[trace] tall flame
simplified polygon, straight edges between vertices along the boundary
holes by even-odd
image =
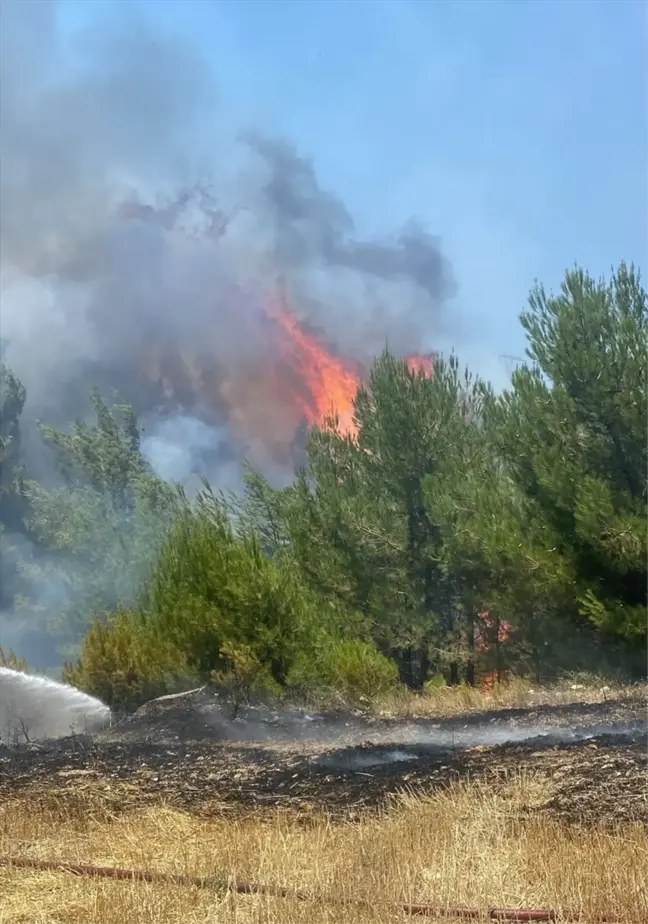
[[[331,353],[315,334],[309,332],[294,311],[288,306],[285,292],[277,292],[267,301],[266,314],[276,322],[281,332],[280,349],[282,362],[290,369],[294,379],[293,400],[302,418],[310,425],[324,425],[329,417],[336,417],[338,431],[344,435],[356,436],[357,424],[354,417],[354,402],[364,370],[360,364],[350,359],[343,359]],[[405,359],[411,371],[428,376],[432,374],[434,357],[429,354],[409,354]]]
[[[226,404],[230,426],[248,443],[262,445],[280,464],[286,464],[301,424],[323,426],[332,417],[337,418],[338,432],[354,437],[358,431],[354,415],[354,400],[366,370],[356,360],[338,355],[291,309],[286,287],[280,286],[264,302],[264,313],[269,322],[271,343],[266,354],[259,353],[257,361],[225,370],[220,365],[210,368],[208,342],[202,357],[178,344],[164,348],[152,343],[150,356],[144,364],[149,377],[164,384],[165,393],[176,398],[196,399],[207,408]],[[198,196],[200,207],[209,219],[209,237],[219,238],[227,228],[227,221],[203,189],[183,193],[176,202],[154,207],[133,202],[125,203],[119,211],[120,220],[154,223],[167,230],[173,229],[180,212],[193,193]],[[404,357],[411,371],[428,376],[433,372],[434,354],[412,354]],[[232,309],[246,311],[244,297],[242,305],[234,305]],[[252,312],[249,323],[257,324]]]
[[[329,417],[337,416],[338,430],[345,435],[355,435],[357,427],[354,417],[354,401],[363,371],[359,364],[333,355],[315,335],[306,330],[303,323],[287,305],[285,295],[277,293],[268,302],[266,312],[277,324],[283,335],[280,342],[281,360],[293,372],[295,384],[293,398],[301,413],[302,418],[310,425],[323,425]]]

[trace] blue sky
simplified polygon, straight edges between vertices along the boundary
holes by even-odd
[[[150,0],[138,3],[161,27],[187,39],[208,59],[216,77],[223,111],[234,119],[289,138],[314,161],[321,184],[342,197],[363,233],[386,234],[415,214],[440,238],[456,272],[459,293],[449,307],[445,349],[452,344],[470,365],[500,384],[511,368],[500,354],[520,355],[525,344],[517,318],[535,278],[557,288],[565,269],[577,261],[598,276],[622,259],[646,266],[648,203],[647,8],[640,0],[301,0]],[[74,25],[98,10],[101,1],[66,0],[66,19]]]

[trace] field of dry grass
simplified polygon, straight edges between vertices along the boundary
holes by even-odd
[[[0,806],[0,924],[173,924],[344,922],[395,922],[415,920],[402,909],[405,903],[428,903],[436,910],[426,920],[461,921],[457,907],[479,909],[473,921],[487,921],[492,907],[553,909],[562,922],[648,922],[648,851],[641,810],[640,745],[601,742],[538,751],[538,745],[468,751],[454,755],[469,768],[460,778],[448,773],[451,757],[444,753],[423,763],[418,778],[396,766],[380,770],[314,774],[306,756],[269,745],[268,761],[283,761],[280,775],[269,769],[268,784],[278,800],[261,806],[251,797],[266,790],[256,778],[264,749],[199,738],[178,744],[159,742],[154,755],[114,741],[86,751],[28,748],[5,755],[3,796]],[[646,686],[618,688],[576,681],[546,691],[516,684],[489,692],[446,688],[372,704],[373,715],[434,718],[453,723],[468,713],[484,712],[485,721],[501,709],[526,709],[532,718],[557,706],[563,722],[576,722],[579,713],[567,704],[584,703],[594,716],[604,709],[608,722],[645,714]],[[202,885],[82,877],[61,869],[38,870],[2,864],[7,857],[155,871],[164,874],[204,877],[212,882]],[[168,802],[169,795],[195,787],[202,778],[207,791],[224,794],[231,787],[238,807],[223,802],[221,815],[207,816],[199,803]],[[382,808],[352,813],[358,795],[347,795],[348,808],[330,814],[335,793],[351,785],[386,793]],[[607,825],[579,823],[586,814],[577,799],[584,793],[602,815],[606,798],[627,806],[627,813],[607,811]],[[222,884],[245,881],[300,891],[300,897],[241,893]],[[381,786],[381,773],[422,789],[393,796],[392,784]],[[164,726],[154,726],[146,736],[159,738]],[[447,780],[437,787],[437,768]],[[546,809],[558,800],[560,812]]]
[[[531,708],[542,705],[565,705],[575,703],[598,703],[622,699],[646,703],[648,696],[648,687],[646,683],[623,684],[590,675],[575,675],[557,684],[546,686],[535,684],[527,680],[517,678],[489,687],[472,687],[466,684],[456,687],[446,686],[428,688],[424,695],[416,695],[404,689],[392,694],[376,698],[371,705],[372,711],[380,715],[417,716],[439,717],[510,708]]]
[[[0,868],[0,924],[110,924],[156,924],[176,922],[269,922],[394,922],[407,920],[407,914],[388,903],[428,901],[440,908],[463,905],[486,909],[491,906],[550,907],[558,911],[559,920],[645,922],[648,903],[646,837],[641,825],[629,824],[612,831],[590,827],[574,828],[531,811],[550,796],[551,781],[522,773],[497,790],[481,782],[461,783],[429,796],[403,795],[379,815],[371,814],[352,824],[332,821],[322,814],[299,822],[286,813],[233,820],[203,819],[162,806],[112,816],[103,803],[73,799],[36,806],[21,798],[6,801],[0,809],[0,854],[163,871],[294,887],[306,893],[306,901],[163,883],[121,882],[75,876],[67,872]],[[344,904],[348,899],[362,899],[365,905]]]

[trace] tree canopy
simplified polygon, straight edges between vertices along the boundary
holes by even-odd
[[[634,269],[622,265],[609,282],[596,282],[581,270],[568,272],[559,295],[550,298],[540,286],[535,288],[521,320],[527,334],[530,365],[515,371],[511,390],[491,402],[491,421],[496,449],[537,518],[543,520],[555,535],[557,552],[573,567],[576,594],[581,611],[608,633],[639,639],[646,638],[647,542],[646,496],[647,448],[646,334],[648,319],[647,296]]]
[[[557,296],[536,285],[521,316],[529,357],[502,393],[461,367],[456,355],[438,359],[429,375],[386,351],[377,359],[355,397],[355,435],[341,433],[334,419],[308,433],[304,465],[287,488],[276,491],[258,472],[247,472],[244,496],[225,498],[206,486],[195,502],[155,476],[142,455],[138,425],[130,406],[107,403],[95,389],[89,398],[97,424],[73,423],[67,431],[39,425],[59,477],[55,486],[35,483],[23,470],[19,425],[26,395],[18,380],[2,366],[0,524],[29,536],[37,553],[20,566],[31,614],[46,609],[45,629],[81,653],[67,668],[66,678],[118,704],[196,677],[248,689],[337,689],[347,695],[370,695],[399,681],[418,689],[434,678],[472,683],[492,671],[549,676],[563,669],[612,666],[645,670],[647,561],[647,426],[646,357],[647,295],[634,268],[621,265],[608,281],[596,281],[579,268],[568,272]]]

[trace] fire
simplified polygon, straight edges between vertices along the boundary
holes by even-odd
[[[410,354],[405,357],[410,371],[420,373],[428,377],[432,375],[434,363],[434,353],[426,353],[424,354]]]
[[[337,416],[339,432],[345,435],[355,435],[357,426],[354,416],[354,400],[359,386],[362,370],[359,364],[336,356],[329,352],[316,336],[307,331],[298,317],[287,305],[285,295],[275,294],[266,307],[267,315],[276,322],[283,335],[280,342],[281,359],[294,377],[293,399],[304,420],[310,425],[324,425],[328,417]]]
[[[263,312],[270,325],[268,351],[253,362],[227,369],[223,364],[211,368],[209,358],[209,331],[205,332],[204,350],[200,355],[178,343],[170,348],[154,344],[143,366],[150,378],[163,384],[165,394],[188,407],[199,401],[206,410],[227,408],[228,423],[245,444],[264,447],[277,462],[289,464],[293,443],[301,441],[301,426],[324,426],[330,417],[336,417],[338,432],[355,438],[357,425],[354,415],[354,401],[365,371],[359,361],[338,355],[292,310],[286,288],[280,285],[264,300]],[[153,206],[132,202],[123,203],[118,215],[121,220],[154,223],[167,231],[174,229],[180,213],[190,198],[197,198],[200,209],[209,219],[208,237],[220,238],[227,228],[227,220],[203,189],[184,191],[176,202]],[[430,376],[433,370],[434,354],[412,354],[404,357],[411,371]],[[259,324],[257,314],[246,309],[246,297],[241,295],[241,304],[231,304],[230,310],[248,317],[251,325]]]
[[[309,425],[324,425],[329,417],[337,417],[338,431],[344,435],[356,436],[357,424],[354,417],[354,402],[362,376],[363,370],[359,363],[349,359],[343,359],[331,353],[317,337],[306,330],[303,323],[288,305],[286,293],[276,293],[266,304],[266,314],[277,323],[282,334],[280,345],[281,357],[293,380],[292,399],[302,418]],[[428,376],[432,375],[434,356],[429,354],[411,354],[405,357],[410,370]]]

